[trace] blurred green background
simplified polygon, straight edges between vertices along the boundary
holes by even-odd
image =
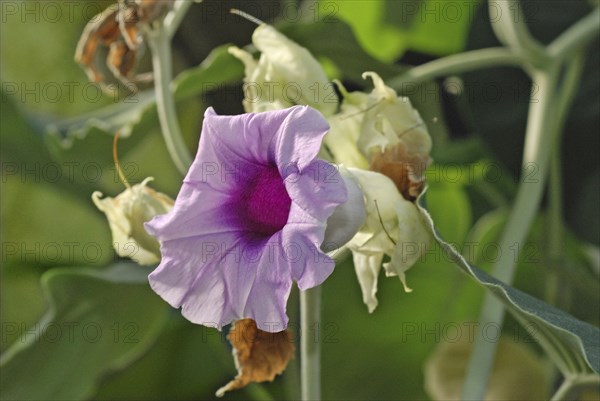
[[[229,347],[222,334],[187,322],[150,290],[145,278],[150,270],[115,256],[106,220],[89,199],[95,189],[113,197],[123,190],[112,164],[112,136],[119,127],[123,137],[119,143],[120,161],[131,183],[152,175],[154,188],[175,197],[182,180],[165,151],[149,87],[134,95],[106,96],[90,83],[73,60],[76,44],[87,21],[112,2],[106,1],[2,1],[0,35],[2,98],[0,105],[2,182],[1,199],[2,278],[1,282],[2,366],[0,383],[2,399],[186,399],[208,399],[236,373]],[[388,80],[415,65],[461,51],[499,45],[492,32],[485,2],[392,0],[314,1],[206,1],[192,6],[173,41],[177,77],[175,85],[180,121],[189,148],[195,152],[204,109],[212,105],[218,113],[242,113],[242,65],[226,53],[226,44],[248,45],[255,25],[227,12],[236,7],[275,25],[321,60],[331,78],[339,78],[349,90],[371,90],[359,75],[372,69]],[[445,256],[435,248],[407,274],[413,293],[405,294],[396,279],[380,277],[379,306],[371,316],[366,310],[351,261],[342,262],[324,285],[323,321],[314,334],[322,344],[323,397],[335,400],[430,399],[425,390],[424,362],[456,327],[465,331],[477,318],[484,291],[459,273]],[[427,122],[434,141],[428,206],[443,236],[461,249],[467,243],[478,243],[470,259],[484,269],[491,260],[482,251],[496,240],[517,184],[531,83],[518,68],[496,68],[439,79],[404,91]],[[599,301],[598,278],[589,254],[599,251],[600,201],[598,51],[590,51],[581,85],[567,122],[562,142],[564,214],[568,230],[566,245],[569,273],[559,277],[565,293],[560,306],[582,320],[598,324]],[[589,1],[526,1],[525,17],[533,35],[545,44],[592,9]],[[543,208],[520,257],[515,286],[544,300],[546,222]],[[298,356],[276,381],[225,395],[227,399],[298,399]],[[510,318],[503,329],[503,336],[539,353],[524,331]],[[292,329],[298,330],[298,293],[294,290],[288,308]],[[492,178],[480,167],[491,164],[500,170]],[[145,58],[140,69],[149,68]],[[476,170],[475,179],[466,172]]]

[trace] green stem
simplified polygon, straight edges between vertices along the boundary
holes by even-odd
[[[592,12],[565,31],[548,46],[548,51],[550,55],[559,60],[565,60],[584,46],[591,40],[598,37],[598,33],[600,30],[600,8],[596,7]]]
[[[173,10],[165,17],[164,24],[166,30],[169,38],[173,37],[183,19],[189,8],[197,0],[176,0],[173,6]]]
[[[513,278],[516,264],[516,253],[526,237],[538,209],[542,196],[547,173],[551,147],[554,142],[554,133],[558,131],[552,118],[555,114],[555,92],[557,76],[557,71],[545,71],[534,74],[534,83],[539,89],[537,99],[531,99],[526,135],[522,180],[519,186],[514,204],[501,238],[499,248],[502,256],[492,269],[492,275],[505,283],[510,284]],[[486,341],[482,330],[492,324],[501,325],[504,318],[504,307],[491,293],[486,293],[479,320],[478,331],[471,356],[463,389],[463,399],[483,399],[494,358],[497,343]]]
[[[172,59],[169,32],[162,26],[158,26],[147,30],[146,38],[151,50],[155,86],[157,109],[161,128],[167,149],[174,163],[180,172],[185,175],[192,161],[188,150],[183,140],[177,118],[174,99],[170,87],[172,79]]]
[[[564,248],[563,244],[564,236],[563,230],[562,211],[563,204],[562,197],[562,181],[560,147],[555,146],[551,157],[548,190],[548,200],[547,237],[548,255],[546,279],[546,299],[550,304],[557,305],[559,287],[558,278],[559,270],[564,259]]]
[[[319,336],[320,330],[321,296],[321,287],[316,287],[305,291],[300,291],[301,332],[301,392],[303,401],[318,401],[321,399],[320,374],[320,340]]]
[[[548,256],[549,262],[548,283],[546,287],[546,296],[549,303],[557,304],[559,287],[559,270],[564,264],[564,228],[562,214],[563,204],[562,193],[561,148],[558,137],[553,145],[553,152],[550,166],[549,187],[548,222]],[[564,125],[567,113],[579,85],[585,59],[583,52],[579,50],[567,65],[564,79],[560,90],[557,95],[558,105],[557,124],[560,128]],[[560,302],[564,309],[568,306],[568,302]],[[564,291],[566,301],[568,292]]]
[[[558,67],[534,73],[534,84],[539,87],[538,97],[531,99],[524,152],[522,181],[519,187],[514,205],[500,242],[500,249],[512,256],[511,247],[524,241],[537,211],[543,192],[545,180],[548,174],[551,156],[555,149],[559,149],[559,140],[569,107],[575,96],[583,66],[583,53],[581,53],[569,63],[562,84],[558,87]],[[478,333],[475,343],[463,389],[463,399],[482,399],[494,358],[496,344],[482,341],[482,333]],[[505,308],[490,294],[486,294],[480,317],[480,327],[486,327],[486,323],[502,324]],[[493,268],[492,275],[508,284],[512,282],[517,259],[503,257]],[[534,176],[525,173],[529,171],[538,173]],[[561,242],[556,248],[562,248]]]
[[[422,83],[438,77],[453,74],[457,74],[479,69],[501,66],[525,66],[526,59],[505,48],[488,48],[484,49],[474,50],[444,57],[413,68],[401,75],[388,81],[387,84],[401,93],[405,90],[407,85],[413,85]]]
[[[561,401],[578,399],[582,392],[588,390],[596,391],[596,392],[600,391],[600,375],[595,374],[593,375],[585,375],[569,377],[566,378],[560,387],[550,400],[553,401]]]
[[[542,68],[550,63],[550,57],[544,46],[531,35],[525,23],[525,15],[520,5],[519,1],[509,0],[497,0],[488,2],[488,5],[492,27],[498,39],[516,53],[525,56],[528,61],[533,65]]]

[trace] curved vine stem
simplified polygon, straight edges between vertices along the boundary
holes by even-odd
[[[532,65],[543,68],[551,62],[550,57],[544,46],[531,35],[525,23],[525,15],[519,1],[509,0],[495,0],[488,3],[489,10],[492,28],[501,42],[518,54],[523,54]]]
[[[551,56],[557,60],[564,60],[578,51],[590,41],[598,36],[600,21],[600,7],[596,7],[592,12],[565,31],[548,46],[548,51]]]
[[[501,66],[510,66],[525,67],[527,59],[505,48],[497,47],[469,51],[458,54],[447,56],[413,68],[401,75],[388,81],[388,85],[401,93],[405,92],[408,85],[414,85],[426,82],[438,77],[453,74],[458,74],[466,72],[485,68]]]
[[[541,69],[534,69],[532,73],[533,83],[539,90],[537,99],[531,99],[524,150],[523,163],[524,174],[529,167],[536,173],[535,177],[523,174],[512,211],[500,241],[500,250],[509,252],[513,243],[518,247],[525,239],[540,203],[549,169],[552,152],[558,143],[567,112],[576,92],[583,63],[583,56],[569,61],[562,85],[558,84],[560,69],[564,66],[558,59]],[[482,399],[486,388],[496,349],[496,344],[481,341],[482,336],[477,335],[463,387],[463,399]],[[502,324],[504,316],[504,307],[490,294],[486,294],[480,316],[481,327],[485,327],[485,323]],[[492,275],[510,285],[514,275],[516,260],[503,257],[494,266]],[[571,41],[584,41],[588,38],[588,34],[568,35]],[[582,47],[580,42],[574,42],[570,45]],[[560,356],[550,354],[555,360]],[[596,25],[595,30],[599,30],[600,26]]]
[[[197,0],[176,0],[173,6],[173,10],[165,17],[164,23],[165,29],[169,38],[173,37],[188,10],[194,2],[201,2]]]
[[[557,137],[557,143],[554,143],[550,162],[548,208],[548,278],[546,288],[546,299],[553,304],[557,304],[559,297],[559,268],[564,264],[564,230],[562,212],[563,207],[562,190],[561,147]],[[561,90],[558,95],[559,100],[558,109],[561,113],[557,116],[558,126],[563,126],[566,118],[568,108],[578,86],[583,71],[585,56],[580,50],[573,58],[567,67]],[[567,294],[562,300],[568,300]],[[563,293],[568,294],[568,287]],[[563,301],[563,307],[567,306]]]
[[[550,117],[555,111],[554,94],[556,86],[557,71],[549,73],[539,73],[533,81],[539,89],[539,96],[530,106],[523,163],[523,174],[512,209],[500,240],[499,248],[504,256],[497,261],[492,270],[492,275],[505,283],[511,283],[514,275],[516,261],[514,257],[514,247],[524,242],[541,200],[547,174],[551,145],[553,141],[549,134],[554,127]],[[496,344],[483,340],[485,336],[478,332],[473,348],[463,388],[462,399],[483,399],[496,349]],[[490,293],[486,293],[480,315],[478,330],[491,324],[501,325],[504,317],[504,306]],[[528,172],[531,168],[536,175],[531,176]]]
[[[152,60],[155,85],[157,109],[162,133],[169,153],[178,170],[185,175],[192,162],[190,154],[183,140],[177,117],[173,95],[171,91],[170,86],[172,79],[172,67],[170,39],[169,32],[161,26],[152,29],[148,29],[146,37],[152,54]]]

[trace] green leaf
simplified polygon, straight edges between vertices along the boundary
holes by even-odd
[[[2,337],[0,341],[0,352],[4,352],[12,343],[18,339],[21,332],[34,324],[44,312],[46,307],[40,284],[40,274],[39,269],[35,269],[31,266],[21,265],[6,266],[6,263],[1,269],[0,292],[0,324],[2,328]]]
[[[440,229],[447,237],[451,243],[459,245],[462,244],[472,224],[471,207],[468,197],[464,189],[459,185],[447,184],[441,183],[439,176],[437,181],[430,180],[431,184],[428,190],[428,204],[431,213],[434,217]]]
[[[27,165],[31,166],[36,164],[41,165],[50,161],[50,156],[45,148],[41,137],[27,121],[18,106],[18,100],[13,96],[8,95],[4,91],[0,91],[2,106],[0,109],[0,132],[2,132],[0,139],[1,144],[0,151],[2,156],[3,172],[3,181],[8,173],[5,169],[11,164],[14,166],[22,167]]]
[[[454,53],[463,49],[476,2],[441,2],[436,0],[370,1],[356,1],[350,2],[338,0],[320,2],[320,16],[327,21],[331,22],[334,16],[343,20],[351,26],[363,48],[376,58],[385,62],[393,62],[408,49],[413,49],[423,53],[442,55]]]
[[[229,380],[232,374],[233,357],[227,348],[226,331],[220,333],[215,329],[193,324],[181,317],[173,314],[166,327],[148,353],[124,370],[107,378],[101,385],[98,392],[95,396],[95,400],[116,400],[137,399],[154,400],[177,399],[209,399],[213,397],[216,390]],[[165,366],[170,367],[166,371]]]
[[[50,3],[22,1],[2,2],[2,24],[0,24],[0,46],[2,50],[2,86],[4,90],[15,95],[19,104],[30,111],[40,113],[40,117],[49,114],[66,116],[79,114],[114,102],[118,100],[102,93],[97,85],[89,82],[84,72],[74,61],[75,50],[85,24],[111,2],[104,0],[86,3],[71,3],[67,1],[59,1]]]
[[[316,58],[328,60],[333,63],[341,74],[338,78],[351,80],[358,83],[363,83],[362,73],[366,71],[375,71],[384,79],[393,77],[401,73],[404,69],[398,66],[387,64],[377,60],[364,51],[357,41],[351,28],[346,22],[336,19],[332,19],[328,21],[320,21],[309,24],[294,24],[278,27],[282,33],[309,50]],[[343,46],[338,45],[343,42]],[[326,40],[323,38],[331,38]]]
[[[111,370],[123,369],[146,352],[156,339],[164,325],[166,314],[166,304],[150,290],[147,280],[147,269],[131,264],[123,263],[103,271],[85,268],[56,269],[49,271],[42,276],[42,283],[49,305],[48,311],[32,329],[24,333],[0,358],[0,366],[2,370],[0,395],[3,400],[46,399],[87,399],[94,393],[100,378]]]
[[[184,71],[177,77],[173,83],[174,92],[176,100],[181,100],[219,88],[219,86],[241,80],[244,73],[243,65],[239,60],[228,53],[228,49],[233,44],[226,44],[213,49],[204,61],[197,67]]]
[[[112,244],[106,220],[95,208],[90,200],[87,204],[71,194],[64,192],[59,186],[44,182],[44,170],[39,165],[37,171],[33,169],[33,174],[25,175],[17,174],[7,177],[3,185],[3,196],[0,211],[2,221],[3,255],[3,262],[8,264],[49,266],[82,264],[87,265],[106,265],[113,257]]]
[[[532,331],[532,335],[550,356],[564,374],[572,373],[576,374],[594,372],[600,372],[600,330],[596,327],[581,321],[568,314],[525,293],[501,282],[469,263],[453,246],[442,239],[435,226],[431,216],[425,207],[425,190],[418,200],[417,205],[425,221],[433,236],[439,245],[463,272],[487,289],[492,291],[522,325]]]

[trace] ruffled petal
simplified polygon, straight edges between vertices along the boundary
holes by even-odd
[[[331,215],[336,207],[344,203],[348,200],[348,195],[345,183],[336,166],[330,164],[322,160],[316,160],[299,172],[295,172],[287,176],[285,182],[287,191],[293,203],[299,206],[303,211],[311,216],[316,220],[324,223]],[[290,219],[292,222],[295,216],[290,212]]]
[[[235,116],[218,116],[211,107],[206,111],[203,129],[203,136],[209,137],[204,142],[210,143],[212,149],[211,154],[205,149],[202,138],[197,160],[187,177],[196,176],[202,172],[200,164],[212,161],[223,161],[232,160],[250,165],[255,164],[263,165],[270,164],[277,165],[281,174],[284,178],[291,173],[303,170],[308,164],[314,160],[319,151],[322,140],[329,128],[328,123],[318,111],[306,106],[295,106],[289,109],[260,113],[251,113]]]
[[[281,231],[275,235],[262,247],[258,263],[252,267],[256,272],[256,279],[253,283],[245,304],[244,316],[254,319],[259,329],[271,332],[278,332],[287,328],[288,320],[286,313],[286,307],[292,284],[292,268],[294,261],[290,258],[282,244]],[[247,269],[248,265],[240,268]]]
[[[245,243],[241,237],[236,239],[228,235],[181,239],[168,244],[162,263],[149,277],[152,289],[174,307],[182,309],[182,314],[191,322],[220,329],[231,321],[244,318],[252,318],[262,330],[273,332],[280,331],[287,326],[286,306],[291,288],[291,266],[293,259],[286,254],[282,245],[281,232],[266,241],[252,244]]]
[[[291,261],[292,275],[300,290],[306,290],[317,286],[321,284],[332,274],[335,267],[335,261],[321,251],[318,245],[312,242],[307,238],[310,236],[296,235],[292,241],[284,245]]]
[[[228,196],[207,187],[201,190],[201,186],[184,183],[173,208],[170,213],[157,216],[144,225],[147,231],[161,241],[168,241],[183,238],[222,233],[239,231],[237,223],[237,217],[228,212],[230,200]]]
[[[239,244],[241,237],[228,233],[178,239],[163,242],[161,247],[162,259],[160,264],[149,276],[149,282],[154,291],[172,306],[178,308],[185,305],[191,294],[196,293],[201,294],[205,299],[203,310],[196,311],[194,318],[189,320],[198,323],[218,323],[221,318],[221,312],[225,307],[222,261],[230,255],[230,251]]]

